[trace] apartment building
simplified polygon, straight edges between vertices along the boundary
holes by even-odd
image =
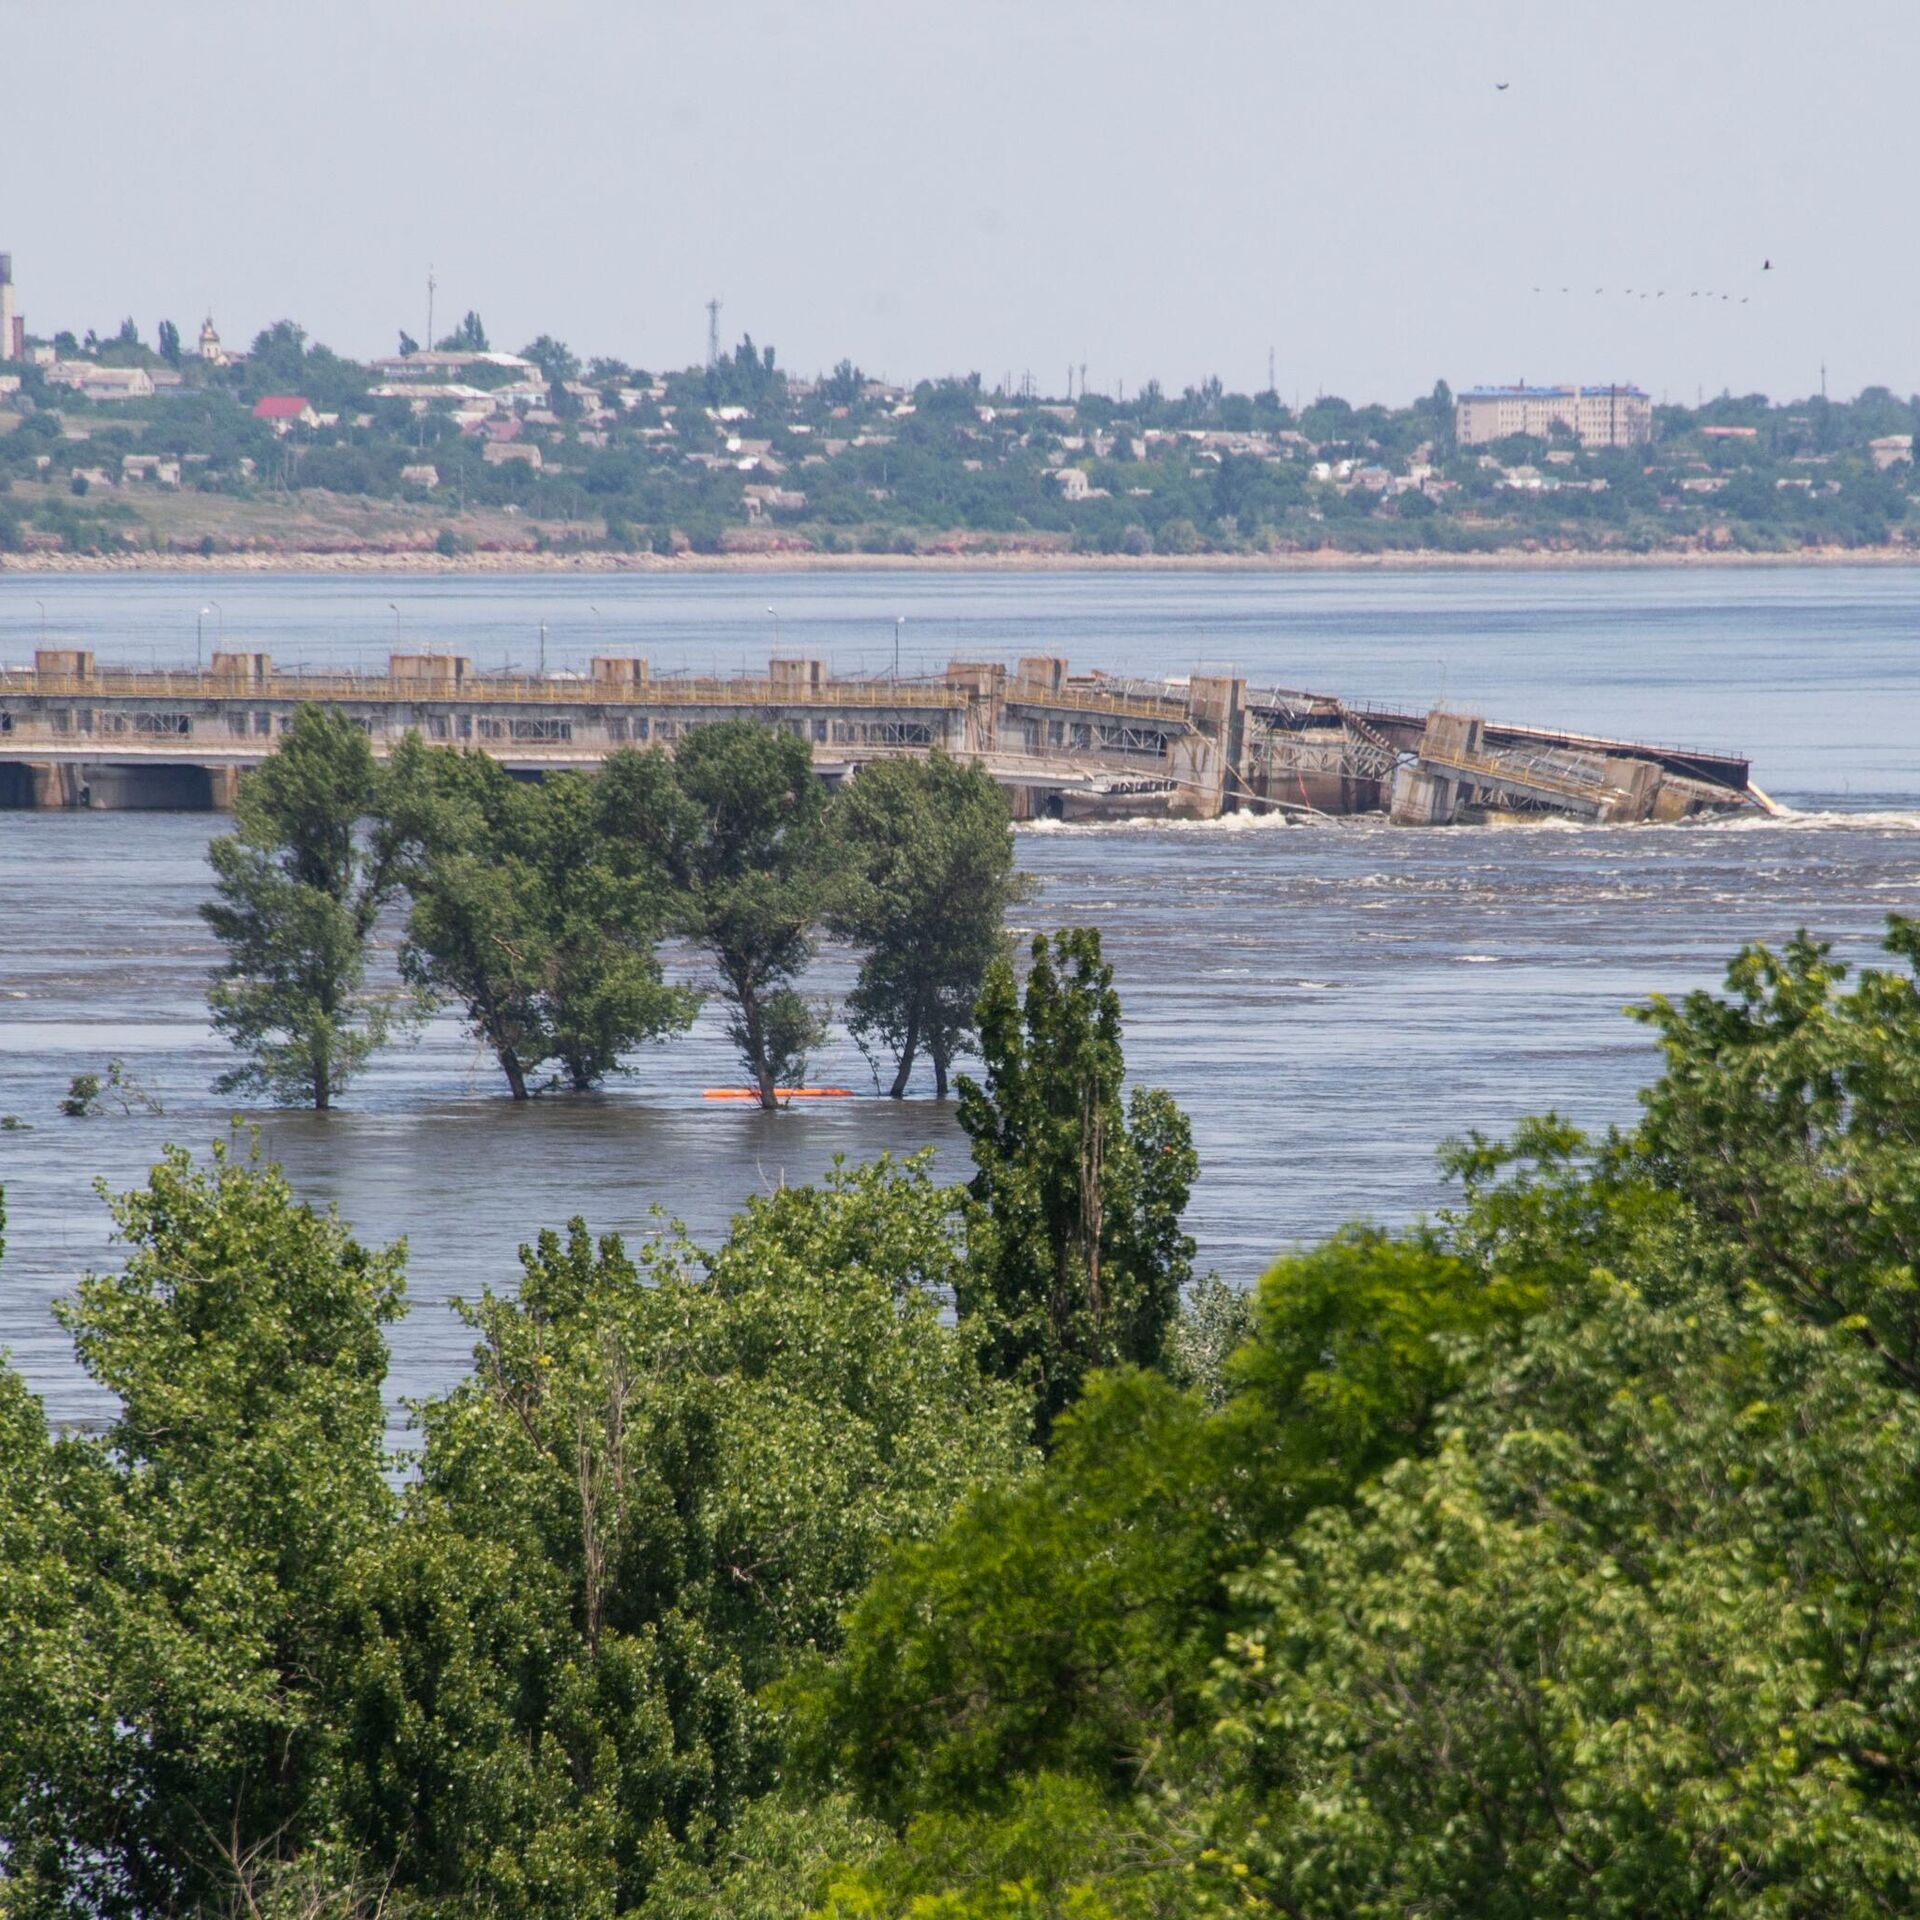
[[[1456,438],[1462,446],[1486,445],[1519,433],[1546,440],[1558,429],[1577,437],[1584,448],[1597,449],[1643,445],[1652,439],[1652,410],[1650,398],[1642,389],[1627,384],[1534,386],[1516,385],[1466,389],[1456,400]]]

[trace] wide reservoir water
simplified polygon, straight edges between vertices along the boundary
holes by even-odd
[[[179,664],[220,637],[291,662],[375,665],[394,644],[468,652],[481,667],[536,660],[564,668],[596,652],[639,651],[659,667],[749,667],[774,650],[825,655],[842,673],[889,666],[899,615],[903,670],[1036,650],[1143,674],[1226,664],[1254,679],[1412,705],[1441,698],[1495,717],[1741,751],[1790,816],[1671,828],[1395,830],[1374,822],[1032,829],[1020,834],[1020,860],[1040,883],[1024,925],[1098,924],[1119,972],[1134,1075],[1170,1087],[1192,1115],[1204,1169],[1189,1218],[1205,1263],[1245,1283],[1278,1251],[1356,1216],[1401,1220],[1444,1200],[1431,1152],[1441,1137],[1554,1107],[1591,1126],[1627,1120],[1656,1060],[1627,1003],[1713,984],[1735,946],[1812,927],[1863,961],[1889,911],[1920,912],[1920,573],[1819,568],[1776,571],[1293,576],[862,574],[488,579],[0,577],[0,658],[23,661],[39,643],[92,645],[103,662]],[[264,1143],[307,1196],[332,1203],[367,1238],[408,1237],[413,1313],[394,1333],[396,1397],[444,1387],[465,1362],[467,1340],[444,1300],[513,1284],[515,1243],[578,1212],[598,1230],[657,1231],[657,1207],[713,1237],[749,1191],[815,1176],[833,1159],[932,1146],[949,1178],[966,1167],[950,1106],[865,1098],[774,1116],[700,1101],[701,1087],[738,1078],[715,1014],[688,1039],[637,1058],[635,1074],[600,1096],[510,1105],[491,1064],[449,1018],[378,1062],[334,1115],[256,1113]],[[104,1402],[75,1371],[49,1306],[83,1271],[115,1257],[92,1181],[131,1185],[167,1141],[202,1148],[232,1112],[207,1089],[226,1060],[203,1020],[211,946],[198,920],[212,816],[0,813],[0,1107],[33,1129],[0,1132],[9,1244],[0,1275],[0,1339],[59,1419],[97,1418]],[[166,1111],[67,1122],[56,1111],[69,1077],[125,1059]],[[866,1064],[838,1037],[814,1077],[871,1090]],[[809,984],[828,997],[844,991],[851,969],[829,948]]]

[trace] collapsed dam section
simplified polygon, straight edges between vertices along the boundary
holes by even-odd
[[[241,775],[268,754],[301,705],[318,701],[348,714],[383,758],[407,735],[487,753],[523,777],[594,767],[620,747],[673,746],[694,727],[744,715],[808,741],[820,777],[836,784],[875,759],[940,750],[984,768],[1006,792],[1016,818],[1213,818],[1235,810],[1325,817],[1378,813],[1412,826],[1538,815],[1592,822],[1665,821],[1769,806],[1742,758],[1500,723],[1445,708],[1416,713],[1350,704],[1330,695],[1256,686],[1226,673],[1147,681],[1071,671],[1063,658],[1027,655],[1016,662],[953,661],[938,676],[837,678],[816,658],[773,658],[764,676],[653,675],[643,658],[596,657],[587,673],[478,674],[464,655],[392,654],[384,674],[284,671],[264,652],[216,652],[207,671],[137,671],[101,666],[89,650],[41,649],[30,668],[0,669],[0,808],[227,809]]]

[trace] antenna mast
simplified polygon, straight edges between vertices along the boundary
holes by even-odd
[[[722,303],[716,296],[707,303],[708,324],[707,367],[710,372],[716,368],[720,357],[719,334],[719,319]]]
[[[430,263],[427,279],[427,320],[425,346],[428,351],[432,351],[434,347],[434,327],[433,322],[434,300],[437,284],[432,263]]]

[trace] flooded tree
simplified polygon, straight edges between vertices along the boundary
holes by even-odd
[[[228,959],[208,993],[212,1024],[245,1058],[215,1081],[216,1092],[257,1091],[325,1110],[405,1011],[397,997],[366,990],[368,948],[377,916],[397,879],[385,843],[361,830],[376,808],[379,779],[367,737],[347,715],[312,705],[302,707],[275,752],[239,784],[235,832],[213,840],[208,851],[218,898],[201,907],[202,916],[227,949]]]
[[[655,830],[667,833],[666,853],[680,891],[675,914],[681,929],[712,956],[731,1013],[728,1030],[767,1110],[778,1106],[777,1089],[803,1080],[807,1053],[824,1038],[825,1019],[792,985],[813,954],[816,926],[828,904],[835,859],[826,819],[827,805],[806,742],[746,719],[699,727],[680,746],[673,765],[681,806],[670,822],[663,812]]]
[[[1014,867],[1013,836],[1006,802],[991,775],[936,751],[927,760],[893,759],[864,768],[835,800],[832,823],[849,859],[846,885],[832,915],[833,930],[862,950],[861,969],[848,1003],[848,1025],[863,1051],[884,1051],[896,1062],[889,1095],[903,1098],[922,1049],[933,1065],[936,1096],[946,1097],[952,1061],[974,1041],[976,1008],[990,965],[1005,950],[1005,910],[1030,889]]]
[[[598,778],[559,774],[538,785],[517,781],[489,756],[426,748],[414,735],[397,750],[387,785],[386,818],[411,906],[400,966],[409,982],[459,1004],[473,1033],[495,1053],[515,1100],[529,1097],[533,1075],[552,1062],[575,1092],[590,1089],[619,1067],[623,1055],[639,1044],[686,1028],[699,1004],[696,993],[664,983],[656,951],[669,907],[667,875],[634,823],[672,802],[672,770],[660,754],[616,753]]]

